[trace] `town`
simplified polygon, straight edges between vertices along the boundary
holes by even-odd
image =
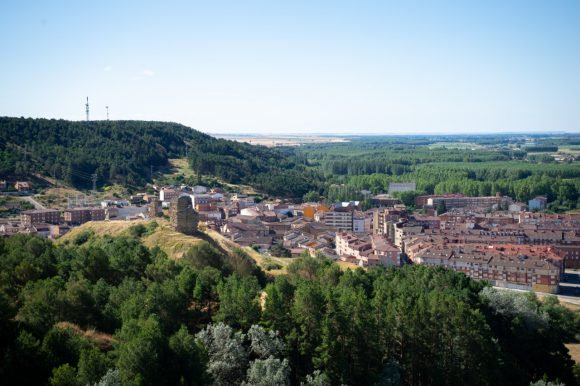
[[[152,186],[156,194],[138,193],[125,199],[113,198],[102,200],[98,206],[74,207],[63,209],[36,209],[22,211],[19,219],[11,219],[0,222],[0,235],[7,236],[20,233],[35,234],[52,239],[57,239],[75,227],[90,221],[150,219],[166,216],[177,230],[186,234],[195,234],[200,223],[205,229],[213,230],[241,246],[251,247],[263,255],[299,256],[306,254],[313,257],[323,256],[351,267],[371,268],[378,265],[399,267],[405,264],[422,264],[435,267],[441,266],[463,273],[475,279],[489,281],[493,286],[557,294],[579,295],[579,288],[567,281],[566,269],[580,269],[580,214],[546,214],[547,197],[538,196],[525,203],[515,202],[507,196],[469,197],[457,194],[416,196],[414,210],[410,211],[391,193],[415,190],[415,182],[405,183],[392,183],[387,194],[370,195],[371,208],[363,209],[360,201],[330,203],[310,202],[298,204],[286,201],[262,202],[260,196],[228,192],[220,188],[210,189],[204,186]],[[16,181],[12,190],[24,194],[32,190],[30,181]],[[2,180],[0,188],[6,190],[8,184]]]

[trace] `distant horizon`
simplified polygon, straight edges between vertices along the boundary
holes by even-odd
[[[580,134],[580,130],[576,131],[572,130],[545,130],[529,131],[531,130],[512,131],[490,130],[485,133],[474,133],[466,128],[466,131],[427,131],[419,131],[412,133],[404,133],[393,131],[388,133],[380,132],[361,131],[343,132],[320,132],[310,131],[306,132],[294,131],[290,134],[282,133],[261,133],[257,131],[233,132],[215,132],[202,129],[183,123],[173,120],[141,119],[90,119],[89,121],[101,122],[112,121],[133,121],[156,122],[172,123],[179,124],[212,136],[251,136],[255,137],[259,136],[266,137],[298,137],[310,136],[333,137],[381,136],[443,136],[447,135],[454,136],[482,136],[505,135],[555,135]],[[51,117],[13,116],[4,115],[4,117],[13,118],[35,119],[62,120],[74,122],[84,122],[87,120],[77,119],[71,119]]]
[[[108,110],[110,119],[172,121],[209,133],[369,135],[491,133],[579,132],[580,123],[580,1],[556,0],[549,2],[534,0],[459,2],[453,0],[401,2],[397,1],[317,2],[298,0],[291,2],[184,2],[180,1],[154,2],[67,2],[59,0],[48,2],[0,2],[0,49],[6,53],[0,63],[0,115],[56,117],[72,120],[85,120],[85,97],[89,97],[91,119],[105,119]]]

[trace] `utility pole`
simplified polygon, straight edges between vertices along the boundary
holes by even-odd
[[[97,174],[95,173],[91,175],[92,185],[92,189],[93,193],[96,193],[96,188]]]

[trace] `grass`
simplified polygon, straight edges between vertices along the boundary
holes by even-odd
[[[159,219],[155,219],[159,225],[152,234],[144,237],[143,240],[144,245],[150,248],[157,246],[159,246],[170,258],[177,259],[181,258],[192,246],[200,244],[205,241],[193,236],[189,236],[179,232],[176,232],[167,220]]]
[[[170,176],[176,176],[181,175],[185,178],[191,177],[195,177],[197,175],[193,171],[189,166],[186,158],[182,158],[178,159],[168,159],[171,166],[170,172],[167,174]]]
[[[580,343],[569,343],[564,345],[568,348],[570,356],[575,363],[580,363]]]
[[[338,260],[338,261],[334,262],[341,268],[341,270],[345,271],[349,269],[354,270],[358,268],[359,268],[359,266],[353,263]]]
[[[151,234],[147,235],[142,238],[143,244],[149,248],[159,246],[171,259],[179,259],[190,247],[198,244],[204,241],[196,237],[183,234],[175,231],[171,226],[167,220],[159,218],[154,220],[158,223],[158,227]],[[128,229],[132,226],[140,224],[147,226],[152,220],[141,220],[127,221],[119,220],[117,221],[108,221],[88,222],[74,229],[56,241],[57,243],[61,244],[67,241],[71,242],[80,234],[87,230],[93,231],[95,235],[101,237],[106,235],[115,236],[120,236],[128,233]]]
[[[166,219],[156,218],[158,225],[151,234],[143,236],[142,240],[144,245],[150,248],[157,246],[163,250],[169,258],[179,259],[193,246],[206,241],[194,236],[189,236],[175,231]],[[242,247],[212,229],[203,232],[228,254],[238,247],[248,254],[264,271],[273,276],[283,275],[287,273],[287,266],[297,259],[263,255],[249,247]],[[108,236],[120,236],[128,234],[130,227],[140,224],[146,226],[154,220],[139,220],[129,221],[117,220],[115,221],[106,221],[88,222],[74,229],[56,241],[57,245],[72,241],[80,234],[88,230],[92,231],[96,237]],[[336,262],[342,270],[357,269],[357,265],[345,262]],[[269,266],[275,264],[281,268],[267,270]]]
[[[149,248],[157,246],[163,250],[171,259],[179,259],[193,246],[206,241],[194,236],[189,236],[175,231],[168,221],[164,219],[159,218],[154,220],[158,223],[158,227],[150,234],[146,235],[142,238],[143,244]],[[71,242],[80,234],[88,230],[92,231],[95,236],[101,237],[106,235],[113,236],[119,236],[128,234],[129,228],[135,225],[141,224],[147,226],[152,220],[141,220],[127,221],[119,220],[117,221],[108,221],[88,222],[74,229],[56,241],[57,244],[62,244],[67,241]],[[286,273],[286,267],[296,258],[267,257],[248,247],[242,247],[213,230],[209,230],[204,233],[227,252],[231,252],[236,248],[240,248],[244,251],[264,270],[272,263],[278,264],[282,268],[266,271],[274,276]]]
[[[39,195],[34,198],[45,206],[51,208],[63,209],[67,208],[68,202],[68,198],[74,199],[76,196],[85,195],[81,192],[75,189],[67,187],[52,187],[47,189]]]
[[[265,271],[274,276],[282,275],[287,273],[287,266],[297,258],[268,257],[261,254],[249,247],[242,247],[217,232],[212,230],[205,231],[205,233],[226,251],[231,251],[235,248],[240,248],[248,254],[256,263],[259,266]],[[266,268],[270,263],[274,263],[280,265],[281,269],[275,269],[267,271]]]
[[[73,323],[67,322],[59,322],[55,324],[55,327],[64,330],[70,330],[77,335],[85,338],[91,341],[97,345],[100,349],[105,350],[110,349],[115,341],[115,340],[111,335],[101,332],[94,330],[95,329],[84,330],[77,325]]]
[[[169,159],[170,167],[156,182],[170,181],[175,180],[179,177],[181,177],[185,180],[190,178],[194,178],[198,175],[190,168],[186,158],[181,158],[177,159]],[[253,187],[246,185],[241,185],[231,184],[217,178],[213,177],[220,184],[228,188],[228,190],[252,195],[257,193]]]

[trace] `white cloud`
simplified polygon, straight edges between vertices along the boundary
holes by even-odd
[[[145,78],[151,77],[155,74],[154,71],[153,71],[149,69],[144,69],[137,74],[131,77],[131,80],[135,81],[139,81]]]

